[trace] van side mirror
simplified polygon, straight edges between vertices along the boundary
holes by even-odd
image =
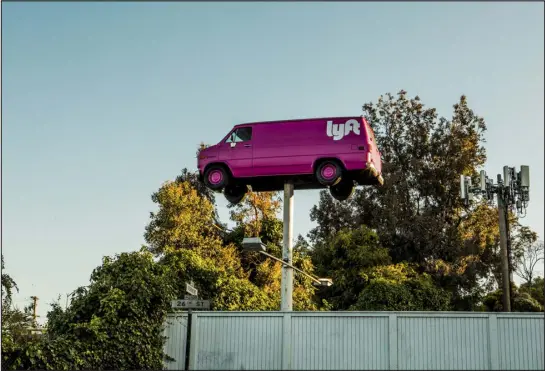
[[[236,142],[231,142],[230,145],[231,148],[234,148],[236,146]]]

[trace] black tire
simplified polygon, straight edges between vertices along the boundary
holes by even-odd
[[[329,188],[331,196],[335,199],[339,201],[346,201],[353,193],[355,188],[353,180],[341,180],[338,184],[334,185]]]
[[[331,160],[325,160],[318,165],[315,171],[315,175],[318,181],[321,185],[328,186],[332,186],[340,182],[342,177],[342,168],[337,161]]]
[[[241,202],[247,194],[248,188],[246,185],[227,185],[224,189],[224,195],[228,202],[234,205],[235,205]]]
[[[204,174],[204,182],[206,186],[210,189],[215,191],[220,190],[225,187],[228,183],[230,174],[223,166],[219,165],[212,165],[207,168]]]

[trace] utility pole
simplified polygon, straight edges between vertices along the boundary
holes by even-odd
[[[507,312],[511,312],[511,292],[510,287],[511,285],[509,259],[508,245],[507,220],[506,205],[503,199],[502,192],[497,192],[497,201],[499,216],[500,247],[501,264],[502,272],[503,309]]]
[[[31,296],[31,298],[33,301],[33,319],[34,325],[36,325],[37,313],[37,303],[39,298],[36,296]]]
[[[503,310],[507,312],[511,312],[512,302],[512,280],[513,278],[511,254],[511,242],[508,218],[510,209],[514,208],[521,217],[525,216],[527,207],[529,200],[529,188],[530,184],[529,173],[529,166],[521,165],[520,172],[516,172],[514,167],[503,166],[503,180],[501,174],[497,174],[497,184],[494,185],[492,179],[487,178],[485,170],[480,172],[478,186],[473,187],[470,177],[460,175],[460,196],[464,201],[465,205],[468,206],[472,200],[474,195],[480,195],[489,202],[493,202],[493,195],[496,194],[500,237],[500,251],[502,278],[502,284]]]
[[[284,196],[283,219],[283,244],[282,257],[284,262],[292,266],[293,244],[293,217],[294,195],[294,187],[293,183],[288,181],[284,185]],[[281,292],[281,311],[292,311],[293,295],[293,269],[287,265],[283,264],[282,269]]]

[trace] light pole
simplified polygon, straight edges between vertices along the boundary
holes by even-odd
[[[293,257],[293,244],[292,240],[293,236],[293,222],[294,186],[292,182],[286,182],[284,185],[284,191],[283,224],[283,238],[282,261],[290,265],[282,265],[281,296],[281,311],[291,311],[293,306],[292,300],[293,296],[293,271],[290,267]]]
[[[283,237],[282,260],[271,255],[266,252],[266,247],[261,241],[259,237],[244,238],[242,244],[243,250],[250,251],[256,251],[273,259],[282,263],[281,300],[281,311],[292,311],[293,305],[293,271],[296,271],[311,279],[315,286],[331,286],[333,283],[331,279],[325,278],[318,278],[306,273],[292,265],[293,259],[293,216],[294,194],[294,186],[291,181],[287,181],[284,185],[283,230]]]

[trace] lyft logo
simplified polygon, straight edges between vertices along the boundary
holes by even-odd
[[[333,124],[333,121],[327,121],[327,137],[333,137],[333,140],[340,140],[351,132],[353,132],[358,135],[360,135],[360,123],[355,119],[351,119],[342,124]]]

